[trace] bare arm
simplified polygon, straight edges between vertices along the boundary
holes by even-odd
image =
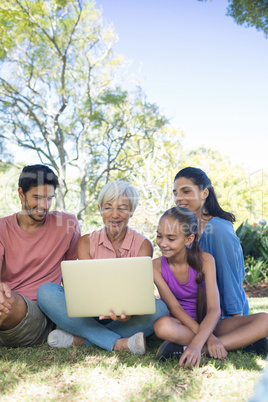
[[[148,256],[152,257],[153,255],[153,249],[152,245],[148,239],[145,239],[142,244],[137,256],[139,257],[142,256]]]
[[[87,259],[91,259],[90,252],[90,243],[89,234],[87,234],[81,237],[80,238],[78,242],[78,259],[81,260]]]

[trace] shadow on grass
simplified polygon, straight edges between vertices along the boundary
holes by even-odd
[[[171,362],[161,365],[154,360],[155,349],[144,356],[137,356],[131,355],[126,352],[110,353],[98,348],[76,347],[71,347],[67,349],[51,349],[47,344],[24,348],[12,348],[0,347],[0,394],[7,398],[15,393],[20,392],[21,387],[27,387],[24,382],[29,381],[38,384],[45,382],[49,379],[49,388],[53,380],[57,386],[57,395],[74,398],[85,392],[83,384],[78,381],[66,381],[61,379],[72,375],[78,368],[82,371],[96,371],[104,373],[107,368],[107,376],[115,383],[124,375],[122,382],[127,390],[127,401],[148,400],[160,400],[169,400],[172,394],[183,396],[188,388],[196,387],[195,380],[184,370],[178,370],[178,362]],[[137,377],[136,370],[141,380],[132,382],[132,375]],[[146,381],[142,378],[143,374],[147,376]],[[157,385],[153,382],[157,376]],[[129,387],[125,386],[129,380]],[[148,369],[148,373],[144,372]]]
[[[61,377],[71,376],[79,370],[83,371],[89,374],[95,371],[106,373],[106,377],[115,382],[122,377],[126,383],[126,372],[129,377],[129,388],[127,400],[160,400],[170,400],[172,394],[174,398],[184,398],[190,393],[197,393],[200,386],[200,376],[206,367],[211,367],[216,370],[228,371],[232,368],[253,371],[261,371],[260,357],[256,355],[239,351],[229,353],[227,359],[222,361],[204,357],[200,367],[187,370],[179,368],[178,360],[171,360],[161,363],[155,360],[155,353],[162,342],[153,335],[147,341],[147,352],[145,356],[136,356],[123,351],[111,353],[96,347],[89,348],[85,347],[72,347],[65,349],[52,349],[46,344],[25,348],[12,348],[0,347],[0,394],[7,396],[20,387],[25,380],[32,379],[38,382],[48,381],[57,383],[57,394],[66,396],[70,393],[73,397],[80,395],[82,383],[77,382],[62,382]],[[131,377],[136,372],[140,376],[147,375],[148,379],[133,392],[131,385]]]
[[[156,352],[162,341],[153,335],[147,339],[147,352],[145,356],[134,355],[124,351],[110,353],[97,347],[88,348],[87,346],[54,349],[50,347],[45,343],[37,346],[21,348],[11,348],[0,346],[0,360],[1,364],[0,371],[4,364],[8,362],[18,362],[27,364],[29,370],[35,371],[37,367],[40,369],[53,365],[61,367],[65,367],[75,363],[83,363],[90,357],[97,365],[105,359],[117,360],[128,366],[133,366],[137,365],[146,367],[148,364],[155,365],[159,367],[166,365],[177,365],[179,360],[173,359],[163,363],[159,363],[155,359]],[[258,356],[253,353],[249,353],[238,351],[229,352],[226,360],[217,360],[204,356],[201,365],[213,362],[213,365],[219,369],[225,369],[226,365],[231,363],[236,369],[253,370],[261,371],[262,367],[258,362],[260,358],[264,360],[266,356]]]

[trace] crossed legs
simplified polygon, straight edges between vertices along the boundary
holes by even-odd
[[[245,347],[259,340],[268,336],[268,313],[259,313],[246,316],[239,316],[227,318],[221,321],[216,328],[214,334],[223,344],[226,350],[233,350]]]
[[[268,313],[258,313],[252,315],[231,317],[223,320],[218,324],[214,332],[214,334],[224,346],[227,351],[243,348],[259,340],[268,336]],[[158,338],[185,346],[190,344],[195,335],[190,329],[183,325],[182,325],[180,321],[172,317],[160,317],[154,324],[154,330]]]

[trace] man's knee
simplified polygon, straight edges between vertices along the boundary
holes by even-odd
[[[56,301],[58,294],[64,292],[63,287],[59,285],[54,283],[46,283],[42,285],[41,285],[37,293],[37,300],[38,304],[42,311],[45,306],[53,304]]]
[[[0,321],[0,330],[3,331],[14,328],[15,327],[24,319],[26,315],[28,310],[27,305],[24,299],[21,295],[17,293],[12,291],[11,293],[11,297],[7,299],[7,303],[11,306],[8,310],[8,312],[2,311],[1,310]]]
[[[39,305],[44,301],[42,300],[46,300],[48,296],[48,293],[50,288],[49,283],[44,283],[46,284],[41,285],[37,292],[37,300]]]

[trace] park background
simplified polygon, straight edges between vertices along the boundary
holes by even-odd
[[[268,45],[266,27],[247,27],[239,25],[233,17],[226,15],[229,1],[167,0],[126,2],[122,0],[72,1],[22,1],[3,2],[1,10],[0,117],[0,143],[1,149],[0,172],[2,193],[0,211],[2,217],[20,209],[17,188],[18,175],[22,165],[42,162],[51,166],[59,177],[61,186],[57,193],[55,208],[75,213],[81,224],[83,234],[100,227],[101,221],[96,202],[98,191],[108,180],[123,179],[130,181],[140,192],[140,203],[130,224],[133,228],[143,233],[154,243],[156,226],[160,215],[173,204],[172,189],[174,174],[184,166],[195,166],[205,170],[213,184],[222,207],[236,214],[235,229],[244,223],[241,239],[249,268],[268,259],[267,225],[268,197],[267,171],[268,93]],[[267,272],[267,264],[261,271]]]
[[[266,221],[268,216],[267,120],[268,18],[267,2],[262,0],[262,11],[258,7],[258,0],[215,0],[209,1],[187,0],[138,0],[134,1],[110,0],[2,0],[0,7],[0,181],[1,193],[0,216],[21,210],[17,194],[17,182],[22,165],[42,162],[51,166],[58,175],[61,185],[53,207],[75,213],[80,221],[83,234],[101,226],[96,200],[99,190],[108,180],[127,179],[140,191],[140,203],[130,225],[154,241],[157,222],[161,213],[173,204],[172,187],[175,172],[186,166],[202,167],[212,180],[222,207],[236,214],[235,227],[239,232],[245,254],[248,283],[267,281],[268,238]],[[252,392],[264,362],[263,358],[238,352],[230,353],[227,361],[221,363],[208,358],[201,367],[188,372],[180,370],[173,361],[161,366],[153,360],[158,339],[150,342],[146,357],[135,357],[122,354],[109,354],[96,348],[87,348],[52,351],[46,346],[13,350],[1,347],[0,391],[2,400],[154,400],[246,400]],[[226,15],[227,8],[235,4],[250,6],[249,20],[241,21],[241,9],[235,17]],[[251,312],[267,310],[267,298],[250,299]]]

